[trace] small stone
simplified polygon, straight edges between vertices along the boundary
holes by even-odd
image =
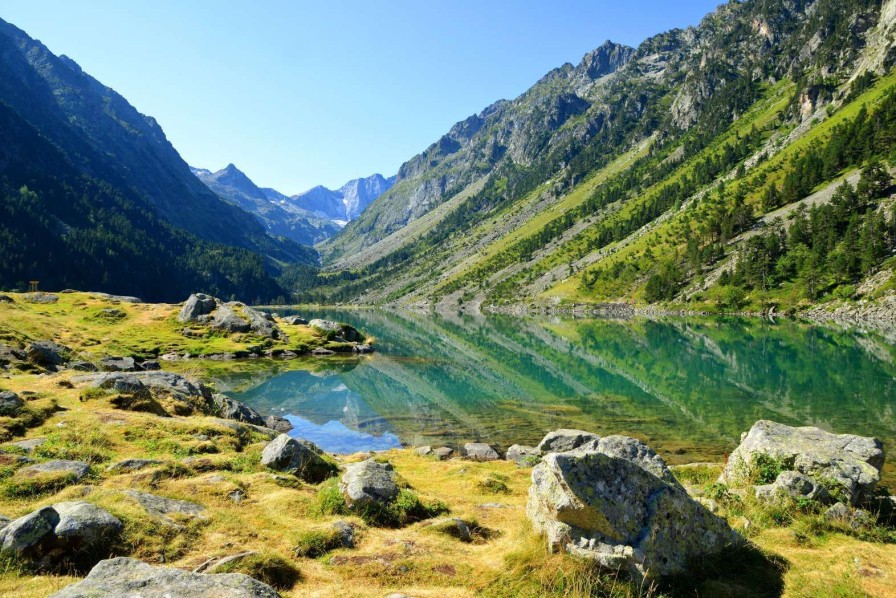
[[[440,460],[446,460],[452,457],[454,453],[454,449],[450,447],[440,447],[433,450],[433,454]]]
[[[8,443],[8,446],[16,447],[30,453],[35,449],[43,444],[48,440],[44,437],[36,437],[19,441]]]
[[[335,521],[332,525],[338,534],[340,539],[340,542],[343,548],[355,548],[355,539],[356,535],[355,531],[355,527],[351,524],[344,521]]]
[[[458,539],[464,542],[470,542],[472,538],[472,534],[468,524],[460,518],[444,518],[434,522],[428,527],[432,530]]]
[[[432,455],[433,451],[432,446],[425,446],[419,447],[415,449],[415,453],[420,456]]]
[[[111,465],[106,470],[110,472],[131,472],[150,467],[163,464],[162,461],[147,459],[127,459]]]

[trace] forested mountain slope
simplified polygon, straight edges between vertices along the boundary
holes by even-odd
[[[148,300],[179,299],[199,289],[220,295],[272,299],[284,294],[274,277],[287,263],[317,264],[316,251],[266,234],[262,226],[240,209],[223,201],[196,179],[154,120],[139,113],[122,97],[83,72],[70,58],[54,56],[44,45],[0,19],[0,213],[0,288],[22,287],[28,279],[39,279],[46,290],[73,287],[139,295]]]
[[[749,0],[724,4],[694,28],[659,34],[633,50],[607,43],[578,65],[556,69],[515,101],[499,103],[458,125],[444,138],[401,168],[396,186],[322,249],[328,266],[324,273],[301,280],[305,299],[422,304],[553,302],[673,302],[723,310],[797,306],[826,296],[885,291],[890,283],[886,271],[896,236],[888,198],[890,178],[887,167],[896,137],[892,68],[896,3],[892,0]],[[833,185],[847,177],[858,186],[834,191]],[[861,282],[876,274],[873,289]]]

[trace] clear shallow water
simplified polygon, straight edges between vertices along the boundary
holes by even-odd
[[[332,358],[247,364],[248,371],[219,380],[219,385],[264,414],[286,415],[297,427],[291,434],[310,439],[333,453],[385,449],[402,443],[458,446],[470,441],[482,441],[506,447],[513,443],[534,444],[549,430],[567,426],[642,438],[672,462],[724,459],[756,419],[771,419],[793,425],[815,425],[831,431],[877,435],[891,453],[896,447],[896,346],[878,337],[789,323],[739,319],[599,320],[530,319],[499,316],[444,316],[372,311],[303,313],[347,322],[376,337],[377,354],[356,358]],[[887,465],[887,482],[894,486],[893,466]]]

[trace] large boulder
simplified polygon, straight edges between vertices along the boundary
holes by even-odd
[[[814,427],[793,427],[761,419],[743,437],[741,443],[730,455],[720,481],[734,487],[771,482],[763,476],[774,476],[783,471],[795,471],[812,478],[813,482],[826,487],[833,494],[854,505],[861,503],[872,498],[885,458],[882,443],[876,438],[845,434],[833,434]]]
[[[242,333],[249,332],[251,328],[249,321],[242,317],[236,313],[237,306],[242,304],[230,303],[219,305],[213,314],[211,323],[212,327],[231,333]]]
[[[31,344],[27,351],[27,356],[28,360],[35,364],[46,367],[60,366],[67,362],[71,353],[68,347],[49,341],[36,341]]]
[[[560,429],[548,433],[542,440],[537,447],[541,454],[556,453],[568,451],[576,449],[589,442],[596,441],[601,438],[597,435],[586,431],[570,429]]]
[[[92,564],[104,555],[108,555],[110,542],[116,538],[123,528],[122,522],[106,511],[88,502],[78,501],[74,502],[62,502],[39,509],[9,523],[0,530],[0,554],[12,558],[29,562],[44,569],[75,565]]]
[[[371,459],[347,465],[339,484],[339,488],[349,508],[361,508],[378,503],[387,503],[392,501],[398,496],[399,490],[392,465],[388,463],[380,463]]]
[[[99,562],[84,580],[71,585],[53,594],[51,598],[86,598],[96,596],[110,596],[152,598],[166,598],[178,596],[188,596],[196,598],[276,598],[280,595],[271,587],[246,575],[237,573],[223,574],[205,574],[189,572],[181,569],[165,567],[154,567],[135,559],[120,557]]]
[[[498,460],[500,457],[498,453],[490,445],[483,443],[466,443],[464,446],[464,454],[467,459],[475,461],[491,461]]]
[[[293,474],[308,482],[317,483],[335,474],[335,467],[322,457],[320,449],[311,443],[294,439],[285,434],[281,434],[266,446],[262,453],[261,464],[271,469]]]
[[[602,448],[598,445],[560,453],[550,453],[534,468],[527,506],[527,514],[536,531],[545,535],[550,548],[597,561],[601,566],[628,573],[636,577],[658,577],[683,572],[694,558],[718,553],[743,541],[726,522],[692,499],[680,485],[663,478],[668,470],[651,449],[636,440],[617,437]]]
[[[24,405],[24,401],[15,392],[9,391],[2,391],[0,394],[0,415],[4,416],[13,417],[17,416]]]
[[[178,321],[183,322],[187,322],[196,321],[200,316],[207,315],[216,309],[219,300],[209,295],[198,293],[200,294],[192,294],[185,302],[178,316]]]
[[[307,323],[311,327],[320,330],[329,336],[332,335],[334,339],[349,342],[362,342],[366,339],[355,328],[350,325],[322,319],[313,319]]]

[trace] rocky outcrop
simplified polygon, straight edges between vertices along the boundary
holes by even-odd
[[[206,325],[230,333],[250,333],[266,338],[279,339],[283,338],[282,332],[265,314],[239,302],[224,302],[214,297],[203,294],[193,294],[185,302],[178,316],[178,321],[185,323],[194,323]]]
[[[464,456],[468,459],[474,461],[492,461],[500,459],[500,455],[489,445],[484,443],[466,443],[464,446]]]
[[[537,447],[541,454],[563,452],[576,449],[588,442],[599,440],[599,436],[595,434],[581,430],[567,429],[558,429],[547,434],[542,440]]]
[[[364,461],[347,465],[339,484],[339,488],[347,506],[351,509],[363,508],[375,504],[392,502],[398,495],[399,491],[392,465],[388,463],[381,463],[369,459]]]
[[[271,469],[292,474],[310,483],[317,483],[335,474],[335,467],[321,456],[321,450],[310,442],[297,440],[285,434],[281,434],[266,446],[262,453],[261,464]]]
[[[564,550],[577,556],[595,560],[603,567],[628,573],[636,577],[659,577],[685,571],[691,559],[718,553],[743,541],[725,522],[692,499],[680,485],[663,479],[666,468],[652,450],[635,439],[615,437],[602,451],[599,445],[560,453],[550,453],[534,468],[527,506],[527,514],[536,531],[545,535],[551,550]]]
[[[54,594],[50,598],[85,598],[95,596],[111,596],[151,598],[166,598],[176,596],[191,596],[207,598],[278,598],[279,594],[273,588],[246,575],[237,573],[223,574],[208,574],[194,573],[175,568],[151,566],[139,560],[123,557],[101,561],[93,568],[85,579],[69,586]]]
[[[69,348],[51,341],[36,341],[30,345],[27,351],[27,356],[28,360],[37,365],[47,367],[53,367],[65,364],[69,359],[71,352]]]
[[[271,415],[264,418],[264,425],[268,428],[281,433],[287,433],[293,429],[293,425],[286,419],[282,417],[274,415]]]
[[[222,394],[216,393],[211,396],[218,416],[231,420],[240,421],[263,427],[267,425],[266,419],[253,409],[242,403]]]
[[[39,568],[46,569],[81,565],[93,558],[92,564],[102,557],[103,551],[108,556],[110,543],[123,529],[122,522],[106,511],[88,502],[62,502],[42,508],[9,523],[0,530],[0,554],[31,563]]]
[[[731,486],[746,486],[769,481],[761,479],[771,475],[777,477],[780,472],[797,472],[811,478],[811,483],[826,487],[828,491],[854,505],[870,499],[879,480],[885,457],[882,444],[878,439],[847,434],[833,434],[814,427],[793,427],[761,419],[742,438],[740,445],[731,453],[720,480]],[[782,482],[800,484],[800,479],[789,474]]]
[[[333,340],[341,342],[362,342],[366,339],[355,328],[349,325],[322,319],[313,319],[307,324],[311,327],[321,331]]]

